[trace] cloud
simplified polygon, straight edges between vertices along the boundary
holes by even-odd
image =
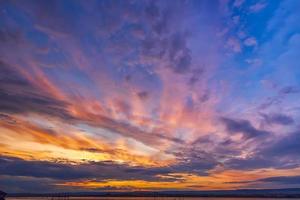
[[[288,86],[281,88],[279,92],[279,94],[284,94],[282,95],[287,94],[295,94],[300,92],[300,89],[298,87],[294,86]]]
[[[23,40],[24,40],[24,36],[22,32],[21,31],[1,28],[0,31],[0,41],[4,43],[2,44],[17,45],[22,44]]]
[[[262,115],[264,119],[267,124],[272,124],[270,125],[274,124],[285,125],[290,125],[294,123],[294,119],[292,117],[282,114],[274,113],[276,114],[272,114],[266,115],[268,114],[262,114]]]
[[[6,114],[1,114],[0,112],[0,121],[2,121],[8,124],[15,125],[17,123],[16,119],[15,119],[12,117]]]
[[[44,178],[63,179],[61,180],[68,179],[75,179],[93,176],[92,173],[85,170],[80,169],[80,168],[63,164],[47,162],[43,161],[26,161],[21,159],[5,157],[0,159],[1,165],[0,171],[1,175],[18,176],[26,176],[40,178]]]
[[[171,65],[171,68],[176,72],[180,73],[188,71],[190,67],[191,63],[191,58],[189,50],[186,46],[185,38],[184,35],[177,33],[173,35],[172,35],[170,47],[169,52],[169,57],[170,59],[174,64]]]
[[[207,176],[207,170],[212,169],[216,164],[216,162],[209,158],[208,154],[206,155],[198,151],[193,153],[191,152],[176,165],[163,167],[145,167],[131,166],[110,161],[84,163],[75,165],[71,163],[69,164],[61,162],[37,161],[29,161],[12,157],[0,157],[0,176],[20,177],[37,178],[42,179],[50,179],[57,182],[93,180],[101,181],[110,180],[137,180],[161,182],[166,181],[172,182],[177,181],[176,174],[189,173],[187,174],[203,175]],[[189,159],[193,159],[190,162]]]
[[[260,179],[245,181],[240,181],[234,183],[238,183],[242,183],[251,184],[250,186],[252,185],[264,183],[270,183],[274,185],[280,185],[278,186],[287,185],[290,187],[295,187],[296,185],[300,185],[300,176],[296,176],[298,175],[294,176],[274,176]],[[233,183],[235,182],[230,182]]]
[[[7,192],[8,193],[36,193],[37,191],[50,192],[66,192],[66,188],[57,187],[56,188],[55,183],[57,183],[57,180],[45,178],[23,177],[25,176],[12,176],[0,175],[0,180],[1,190],[3,190]]]
[[[289,158],[296,158],[298,153],[300,149],[300,134],[298,131],[294,131],[296,132],[289,133],[282,137],[283,138],[278,138],[275,142],[265,149],[264,149],[262,153],[266,156],[271,156],[279,158],[281,157],[282,158],[286,157]],[[295,160],[290,160],[293,161],[299,164],[299,159],[293,159]]]
[[[250,37],[244,40],[244,44],[247,46],[251,46],[249,47],[253,46],[256,46],[257,44],[257,42],[255,38],[254,37]]]
[[[109,129],[125,136],[133,138],[146,144],[160,144],[159,140],[178,142],[175,138],[164,136],[158,133],[154,134],[148,133],[142,130],[138,127],[133,126],[123,122],[119,122],[109,117],[100,114],[94,115],[84,112],[84,117],[79,115],[75,116],[68,111],[68,106],[74,106],[72,101],[70,102],[59,100],[45,90],[43,90],[23,77],[14,67],[2,62],[0,64],[0,98],[0,111],[4,113],[15,114],[25,114],[34,113],[56,117],[69,122],[70,123],[79,123],[84,122],[94,126]],[[119,100],[115,100],[113,105],[118,112],[129,115],[132,108],[125,101]]]
[[[276,166],[276,161],[273,160],[266,157],[266,158],[262,156],[256,155],[253,156],[245,158],[235,158],[227,160],[224,164],[228,169],[248,170],[259,169],[272,167]]]
[[[235,133],[242,133],[244,138],[247,139],[248,139],[265,136],[270,135],[270,132],[262,130],[256,129],[249,121],[245,120],[239,120],[227,118],[222,118],[221,120],[225,125],[228,132]]]
[[[66,109],[67,103],[56,99],[50,96],[47,92],[40,89],[21,76],[13,67],[1,61],[0,64],[0,111],[4,112],[13,113],[29,113],[33,112],[43,114],[59,117],[63,119],[70,119],[72,118]]]
[[[234,38],[230,38],[227,40],[226,47],[235,53],[238,53],[242,51],[242,50],[239,40],[238,40]]]
[[[235,0],[233,4],[234,7],[239,7],[243,4],[245,0]]]
[[[170,167],[173,173],[187,173],[194,174],[202,176],[208,176],[209,172],[208,171],[215,168],[219,163],[218,161],[214,159],[212,155],[198,150],[185,155],[182,157],[178,157],[178,163]]]
[[[261,11],[263,9],[267,6],[267,4],[262,2],[257,2],[259,3],[254,4],[249,7],[250,12],[255,12],[253,13]]]
[[[140,91],[142,92],[138,92],[137,95],[141,100],[145,100],[149,97],[149,93],[145,91]]]
[[[276,95],[272,97],[268,97],[265,102],[261,103],[259,106],[260,109],[264,109],[268,108],[272,106],[281,104],[289,95],[298,94],[300,90],[299,89],[298,87],[293,85],[291,85],[283,87],[278,90]],[[277,87],[278,86],[274,87],[277,88]]]
[[[113,162],[108,161],[106,162],[93,162],[82,164],[76,164],[58,163],[46,161],[28,161],[12,157],[0,157],[0,175],[21,177],[47,178],[61,180],[67,181],[66,180],[94,179],[102,180],[107,179],[114,179],[125,180],[135,178],[135,179],[152,180],[160,180],[155,176],[169,173],[171,171],[167,168],[152,168],[134,167],[124,164],[120,164]]]
[[[220,164],[220,163],[215,155],[218,152],[210,152],[211,148],[203,148],[207,145],[211,147],[214,143],[213,141],[206,137],[201,137],[196,140],[190,144],[186,145],[183,146],[173,150],[174,151],[169,152],[177,157],[176,158],[177,162],[173,164],[170,168],[171,169],[173,173],[189,173],[198,175],[203,176],[208,176],[210,170],[214,169],[214,168]]]
[[[274,176],[276,177],[272,177],[260,179],[259,179],[254,182],[269,182],[273,183],[288,184],[300,184],[300,176]]]
[[[265,109],[268,108],[272,106],[281,104],[288,96],[294,94],[298,94],[300,90],[299,89],[297,86],[291,85],[290,86],[286,86],[281,88],[278,90],[276,95],[272,97],[268,97],[264,102],[259,105],[260,110],[261,109]],[[277,87],[276,85],[275,89]]]
[[[244,170],[257,169],[267,168],[282,169],[291,169],[296,168],[300,166],[300,161],[298,155],[300,143],[299,142],[300,136],[299,132],[294,132],[290,133],[286,133],[283,137],[275,137],[267,142],[262,143],[248,156],[244,158],[231,158],[226,161],[225,164],[228,168],[240,169]]]
[[[246,59],[245,61],[249,64],[256,67],[261,66],[263,62],[261,62],[263,61],[257,58],[253,58],[255,59]]]
[[[189,71],[191,65],[192,59],[189,48],[187,47],[185,34],[179,32],[174,33],[170,33],[171,35],[167,38],[163,39],[159,37],[149,37],[142,41],[142,51],[144,56],[149,57],[153,57],[164,62],[166,62],[166,66],[171,69],[176,73],[185,73]]]

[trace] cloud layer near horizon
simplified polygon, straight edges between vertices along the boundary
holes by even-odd
[[[160,190],[183,190],[299,187],[300,157],[299,105],[300,89],[300,70],[297,58],[300,49],[299,2],[295,0],[279,1],[243,1],[239,0],[201,1],[91,1],[30,1],[22,2],[13,0],[0,2],[0,187],[9,192],[35,192],[38,187],[43,191]]]

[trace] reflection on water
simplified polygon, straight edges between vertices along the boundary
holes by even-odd
[[[227,197],[225,198],[219,197],[213,198],[215,197],[71,197],[67,199],[70,200],[232,200],[230,199],[239,200],[266,200],[275,199],[273,198],[231,198]],[[6,198],[6,200],[51,200],[51,198],[38,197],[18,198],[14,198],[10,197],[12,198]],[[280,200],[289,200],[291,199],[284,198],[280,198]],[[300,200],[300,198],[295,198],[292,200]]]

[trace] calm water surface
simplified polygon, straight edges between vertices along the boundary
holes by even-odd
[[[231,200],[229,199],[238,200],[266,200],[275,199],[273,198],[226,198],[202,197],[184,197],[186,198],[178,197],[71,197],[73,198],[69,198],[69,200]],[[51,198],[47,198],[35,197],[34,198],[30,197],[31,198],[6,198],[6,200],[51,200]],[[283,198],[278,199],[281,200],[289,200],[291,199]],[[300,200],[300,198],[293,198],[293,200]]]

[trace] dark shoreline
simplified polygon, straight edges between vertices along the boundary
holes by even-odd
[[[7,197],[214,197],[245,198],[300,198],[300,188],[294,188],[290,189],[270,189],[254,190],[250,189],[240,190],[223,190],[201,191],[161,191],[157,192],[149,191],[121,192],[80,192],[58,193],[20,193],[8,194]]]

